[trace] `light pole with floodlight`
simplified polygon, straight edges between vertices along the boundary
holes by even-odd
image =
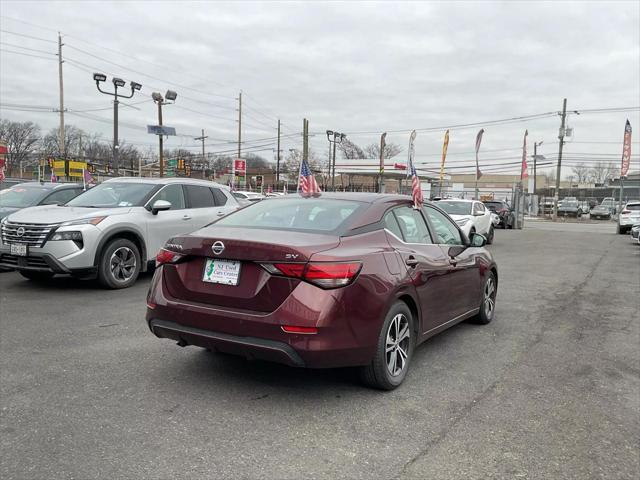
[[[115,77],[111,80],[114,86],[114,92],[109,92],[101,89],[100,83],[105,82],[107,79],[106,75],[99,73],[94,73],[93,78],[96,83],[98,91],[104,94],[114,96],[114,123],[113,146],[113,156],[114,172],[117,177],[119,174],[119,150],[118,127],[118,108],[119,102],[118,98],[131,98],[134,96],[135,92],[141,90],[142,85],[136,82],[130,81],[131,93],[128,95],[123,95],[118,93],[118,89],[125,86],[125,81],[119,78]]]
[[[336,145],[338,143],[342,143],[343,139],[346,138],[346,134],[340,133],[336,131],[328,130],[326,132],[327,138],[329,142],[330,147],[329,154],[330,154],[329,163],[331,174],[331,186],[333,191],[335,191],[335,167]],[[333,144],[333,158],[331,158],[331,144]],[[333,140],[330,138],[333,137]]]
[[[152,92],[152,98],[154,102],[158,105],[158,119],[159,125],[161,128],[163,124],[162,115],[162,106],[165,105],[175,103],[177,96],[177,92],[168,89],[164,97],[158,92]],[[164,175],[164,167],[163,144],[163,136],[162,132],[158,135],[159,141],[159,175],[161,179]]]

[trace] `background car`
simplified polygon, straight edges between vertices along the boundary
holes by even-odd
[[[177,341],[180,346],[192,345],[232,354],[284,363],[292,366],[317,368],[359,366],[365,382],[373,387],[390,390],[403,383],[416,346],[438,332],[469,317],[484,325],[493,319],[499,272],[489,252],[483,248],[485,238],[475,233],[469,241],[456,223],[443,211],[428,202],[422,209],[414,209],[409,196],[376,194],[336,193],[307,198],[291,195],[248,206],[194,233],[172,238],[158,255],[157,266],[147,298],[147,325],[156,336]]]
[[[616,200],[612,197],[604,197],[600,205],[606,207],[610,210],[611,215],[615,215],[617,211],[617,204]]]
[[[3,219],[1,225],[0,266],[17,269],[25,278],[36,280],[48,279],[55,274],[71,274],[79,278],[98,278],[101,284],[108,288],[127,288],[135,282],[140,272],[152,265],[158,251],[169,237],[198,229],[238,208],[238,203],[225,186],[206,181],[183,178],[119,178],[110,179],[78,196],[63,206],[40,206],[27,208],[14,213]]]
[[[579,202],[573,197],[568,197],[559,202],[557,212],[558,216],[573,216],[577,218],[581,217],[584,212]]]
[[[638,224],[633,225],[630,232],[631,234],[632,239],[635,239],[640,245],[640,240],[639,236],[640,232],[640,223],[636,223]]]
[[[39,205],[53,205],[64,204],[84,191],[83,185],[70,183],[31,182],[14,185],[9,188],[0,191],[0,220],[8,215],[17,211],[23,208]]]
[[[23,183],[27,183],[24,179],[20,178],[7,178],[5,177],[4,179],[0,181],[0,191],[7,189],[19,184]],[[31,183],[33,182],[28,182]]]
[[[554,205],[554,198],[552,197],[545,197],[541,200],[540,205],[540,209],[543,214],[551,214],[553,213]]]
[[[618,216],[617,227],[617,233],[622,234],[626,233],[631,230],[632,226],[640,222],[640,201],[631,201],[626,203],[626,204],[620,212]]]
[[[491,212],[482,202],[474,200],[454,199],[441,200],[436,203],[441,209],[448,213],[451,218],[457,223],[468,238],[474,233],[479,233],[485,236],[489,245],[493,242],[494,234],[494,228],[491,219]]]
[[[497,200],[492,200],[483,202],[486,207],[492,212],[498,215],[500,220],[498,226],[501,228],[508,228],[512,229],[515,223],[515,216],[513,211],[506,202]]]
[[[590,218],[593,219],[610,219],[611,217],[611,213],[610,209],[606,206],[602,205],[598,205],[594,207],[593,207],[590,212]]]
[[[252,202],[256,202],[264,199],[265,197],[259,193],[246,191],[232,191],[232,195],[243,204],[247,204]]]

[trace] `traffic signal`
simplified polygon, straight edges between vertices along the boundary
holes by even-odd
[[[186,176],[190,176],[191,170],[191,168],[189,164],[188,163],[185,167],[185,174]]]
[[[256,187],[260,188],[261,186],[262,188],[263,180],[263,176],[261,175],[257,175],[256,178]]]
[[[179,170],[183,170],[184,168],[184,160],[182,159],[178,159],[178,168]]]

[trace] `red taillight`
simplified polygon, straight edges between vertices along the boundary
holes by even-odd
[[[632,212],[629,210],[626,209],[622,210],[621,214],[629,214]]]
[[[147,302],[147,307],[152,310],[156,308],[157,306],[157,304],[150,301]]]
[[[317,334],[319,330],[315,327],[293,326],[288,326],[290,325],[286,326],[281,326],[282,330],[286,333],[309,334]]]
[[[181,259],[184,255],[162,248],[158,253],[156,257],[156,267],[164,264],[171,263],[175,263]]]
[[[362,266],[360,262],[311,262],[309,263],[288,263],[266,264],[261,265],[270,273],[293,278],[298,278],[326,289],[347,286],[353,281],[359,272]]]
[[[501,209],[497,210],[497,213],[507,213],[508,211],[509,210],[502,208],[504,209]]]

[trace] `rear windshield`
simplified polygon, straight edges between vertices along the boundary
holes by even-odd
[[[471,202],[442,201],[438,201],[436,205],[447,213],[451,215],[471,215]]]
[[[636,211],[640,210],[640,203],[635,203],[637,204],[628,204],[626,207],[626,209]]]
[[[53,190],[43,187],[28,187],[14,186],[14,187],[0,191],[0,206],[7,207],[14,207],[23,208],[37,204],[46,194]]]
[[[343,226],[346,222],[363,203],[333,199],[303,198],[297,196],[293,198],[266,200],[249,206],[217,221],[215,225],[251,228],[263,228],[287,230],[320,231],[325,232],[334,231]]]

